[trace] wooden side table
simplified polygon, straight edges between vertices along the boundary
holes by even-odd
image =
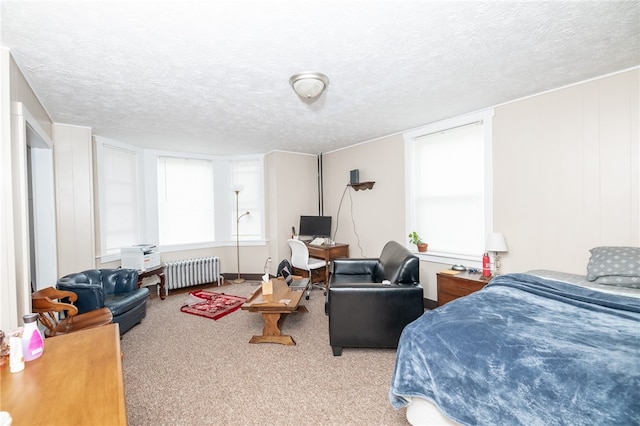
[[[481,274],[471,274],[466,271],[453,275],[447,271],[437,272],[437,284],[438,306],[441,306],[460,297],[463,297],[480,290],[488,283],[489,279],[483,278]]]
[[[144,271],[138,271],[138,288],[142,287],[143,279],[145,278],[154,276],[158,276],[160,280],[160,288],[159,292],[161,301],[165,299],[165,278],[164,267],[161,265],[151,269]]]
[[[309,252],[309,256],[325,260],[326,267],[325,270],[325,288],[328,290],[330,274],[330,269],[329,267],[330,261],[336,258],[349,258],[349,245],[344,243],[336,243],[333,245],[320,245],[322,246],[307,244]]]

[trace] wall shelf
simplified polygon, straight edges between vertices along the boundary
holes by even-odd
[[[348,186],[350,186],[356,190],[357,191],[362,189],[363,190],[372,189],[375,183],[374,181],[370,181],[368,182],[363,182],[352,184],[348,184]]]

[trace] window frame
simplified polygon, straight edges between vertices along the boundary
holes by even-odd
[[[266,241],[265,232],[266,219],[264,181],[264,156],[248,155],[246,156],[235,156],[227,157],[229,168],[229,174],[231,193],[230,193],[232,204],[231,233],[230,238],[236,241],[237,224],[236,219],[235,203],[236,201],[234,188],[238,185],[247,186],[245,181],[238,180],[237,168],[233,166],[238,163],[257,161],[259,165],[256,171],[257,177],[257,198],[248,202],[242,197],[243,191],[239,193],[238,212],[241,216],[243,212],[250,211],[252,224],[255,222],[258,225],[260,233],[258,241]],[[242,232],[238,239],[241,243],[246,242],[257,241]],[[260,221],[256,221],[253,206],[258,207]]]
[[[102,263],[119,260],[122,254],[113,250],[109,251],[107,244],[107,221],[106,206],[107,204],[105,187],[106,181],[104,160],[105,150],[105,146],[111,146],[117,149],[130,152],[134,154],[136,159],[135,164],[136,185],[135,192],[138,200],[144,199],[144,194],[142,186],[142,176],[141,171],[143,167],[143,149],[135,146],[105,138],[97,136],[93,138],[96,148],[96,159],[98,186],[98,195],[99,217],[98,224],[100,247],[100,252],[99,257]],[[144,235],[144,219],[145,215],[144,210],[146,205],[137,201],[135,207],[136,227],[136,238],[141,239]]]
[[[159,252],[169,252],[216,247],[231,246],[236,244],[235,235],[233,229],[228,227],[227,214],[215,214],[216,210],[224,212],[231,210],[235,211],[235,198],[230,197],[229,194],[233,195],[232,187],[231,164],[237,161],[255,160],[259,161],[259,171],[261,178],[259,190],[262,215],[263,219],[260,224],[260,234],[259,238],[250,239],[240,238],[241,245],[261,245],[266,243],[264,191],[264,155],[230,156],[222,157],[202,154],[155,150],[144,150],[145,160],[145,205],[155,207],[147,209],[146,222],[146,231],[147,239],[158,246]],[[205,242],[159,246],[159,223],[157,211],[158,202],[157,197],[158,188],[157,177],[157,161],[159,157],[168,157],[201,159],[213,161],[214,183],[214,202],[215,240]]]
[[[483,125],[484,151],[484,190],[483,197],[484,217],[483,244],[487,234],[493,231],[493,148],[492,137],[493,133],[492,122],[494,114],[493,108],[472,113],[444,120],[414,129],[403,134],[405,149],[405,196],[406,204],[405,209],[406,215],[405,222],[406,226],[405,235],[407,235],[416,228],[416,186],[414,181],[415,171],[418,166],[415,151],[415,146],[418,140],[431,134],[445,131],[469,125],[481,121]],[[449,264],[461,263],[473,267],[481,267],[482,253],[472,256],[460,254],[447,254],[435,252],[430,249],[425,253],[415,253],[421,260],[438,263]]]

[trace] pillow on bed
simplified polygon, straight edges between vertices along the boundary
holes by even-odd
[[[615,286],[624,287],[635,288],[640,289],[640,277],[611,276],[606,276],[602,277],[599,277],[592,282],[596,284],[611,285]]]
[[[636,286],[633,284],[640,284],[640,247],[597,247],[590,250],[591,256],[587,268],[587,279],[590,281],[596,281],[601,284],[624,285]]]

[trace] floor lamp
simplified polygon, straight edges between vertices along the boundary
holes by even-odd
[[[240,277],[240,263],[239,240],[239,223],[241,218],[250,214],[249,210],[241,215],[240,216],[239,211],[238,203],[239,193],[243,188],[243,186],[239,185],[233,188],[234,193],[235,191],[236,203],[236,240],[237,262],[237,278],[233,282],[237,284],[242,283],[246,280]]]

